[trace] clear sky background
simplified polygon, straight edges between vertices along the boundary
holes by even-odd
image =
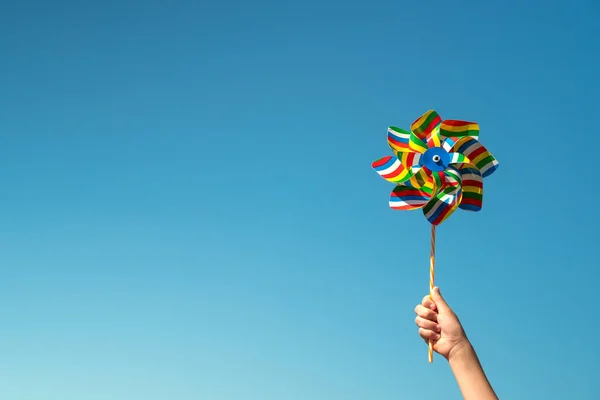
[[[332,400],[461,399],[447,363],[439,355],[428,365],[426,344],[418,337],[412,309],[428,291],[429,226],[421,212],[390,211],[387,202],[392,186],[371,170],[371,161],[389,154],[385,131],[390,124],[405,127],[431,107],[445,118],[478,121],[481,141],[501,162],[497,172],[485,180],[484,208],[480,213],[457,212],[438,229],[437,283],[462,320],[501,399],[598,399],[598,223],[597,198],[598,134],[599,7],[596,1],[287,1],[18,1],[0,4],[0,394],[6,400]]]

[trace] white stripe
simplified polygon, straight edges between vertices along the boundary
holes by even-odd
[[[481,147],[480,143],[475,140],[469,147],[462,152],[465,156],[466,157],[468,158],[468,155],[475,151],[477,149]]]
[[[417,165],[420,168],[419,162],[422,155],[420,153],[416,153],[414,158],[413,159],[413,166]]]
[[[460,161],[466,163],[471,161],[463,154],[455,152],[452,153],[450,153],[451,157],[450,163],[455,163],[459,162],[460,157],[462,156],[464,157],[464,161]]]
[[[398,169],[398,168],[401,164],[401,163],[396,157],[396,159],[393,164],[389,167],[387,169],[378,171],[379,174],[382,175],[382,176],[390,173],[393,172]]]
[[[429,219],[437,210],[442,204],[440,203],[436,203],[436,206],[435,206],[426,214],[426,218]]]
[[[452,203],[454,198],[456,197],[456,193],[457,191],[452,192],[454,193],[446,194],[440,198],[441,201],[445,203],[450,204]]]
[[[436,202],[435,206],[429,211],[426,215],[427,218],[431,217],[439,208],[443,206],[442,202],[447,204],[451,206],[455,201],[457,197],[458,191],[458,189],[449,194],[445,194],[441,199],[440,198],[441,202]]]
[[[454,141],[448,138],[443,141],[442,146],[446,151],[450,152],[452,148],[453,144],[454,146]]]
[[[390,127],[388,130],[388,132],[395,136],[405,139],[409,139],[410,137],[410,135],[409,134],[405,134],[391,129]]]
[[[447,171],[445,175],[445,181],[449,183],[450,184],[458,184],[461,182],[460,177],[460,173],[454,172],[456,171],[450,171],[452,172]]]
[[[470,172],[468,173],[462,173],[462,180],[474,180],[481,181],[481,176],[477,174]]]
[[[393,200],[391,198],[389,202],[391,206],[392,204],[396,205],[401,204],[412,205],[416,205],[425,204],[426,202],[426,200],[425,199],[421,200],[414,199],[408,200],[403,200],[398,198]]]
[[[489,169],[493,166],[500,164],[495,160],[492,161],[494,162],[486,164],[482,169],[481,172],[482,175]]]

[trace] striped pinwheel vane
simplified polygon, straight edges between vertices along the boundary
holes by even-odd
[[[492,174],[498,167],[498,162],[478,140],[479,128],[478,123],[454,120],[443,120],[435,111],[430,110],[413,122],[410,132],[394,126],[388,128],[388,144],[394,151],[394,155],[383,157],[371,164],[378,174],[388,181],[397,184],[390,196],[389,205],[394,210],[412,210],[422,208],[426,218],[432,225],[439,225],[444,221],[458,208],[471,211],[478,211],[482,208],[483,188],[483,178]]]
[[[443,120],[435,111],[430,110],[413,122],[410,131],[395,127],[388,127],[388,144],[394,151],[394,155],[384,157],[372,163],[372,167],[386,180],[396,184],[390,196],[389,204],[392,209],[401,210],[410,210],[422,208],[425,216],[431,225],[430,280],[429,278],[430,297],[433,297],[434,286],[436,227],[444,221],[458,208],[471,211],[478,211],[482,208],[483,190],[483,178],[492,174],[498,167],[498,162],[478,140],[479,128],[478,123],[454,120]],[[433,362],[434,341],[429,340],[428,362]]]

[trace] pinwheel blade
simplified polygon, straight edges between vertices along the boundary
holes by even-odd
[[[419,189],[429,194],[433,193],[434,185],[433,174],[430,170],[425,167],[421,167],[410,179],[404,182],[405,186],[410,186],[414,188]]]
[[[467,163],[463,163],[455,166],[459,172],[461,178],[463,195],[459,207],[464,210],[477,212],[482,209],[483,191],[483,179],[479,170],[473,164]]]
[[[388,144],[394,151],[399,152],[412,152],[409,146],[409,141],[411,133],[407,131],[397,127],[392,126],[388,128]]]
[[[404,166],[411,169],[414,174],[421,168],[420,161],[421,157],[421,153],[411,152],[405,153],[398,153],[398,156]]]
[[[459,204],[461,199],[461,193],[460,174],[450,167],[445,171],[447,172],[444,177],[444,186],[430,200],[423,208],[423,212],[428,221],[434,225],[439,225],[449,217],[455,211]]]
[[[477,140],[471,137],[464,137],[455,142],[452,148],[452,152],[463,154],[467,158],[470,163],[474,164],[476,168],[480,171],[483,178],[484,178],[492,174],[498,167],[498,162],[486,148]]]
[[[441,122],[440,130],[440,134],[445,137],[450,138],[455,138],[472,137],[477,138],[479,135],[479,126],[477,123],[473,122],[454,120],[445,120]]]
[[[413,133],[411,133],[409,140],[409,146],[412,151],[420,153],[424,153],[427,150],[428,146],[426,142]]]
[[[437,147],[441,147],[442,145],[442,140],[440,134],[440,126],[436,126],[431,133],[427,136],[426,141],[428,148]]]
[[[396,183],[400,183],[405,181],[412,177],[412,169],[404,167],[398,158],[394,156],[386,156],[379,159],[372,163],[372,167],[379,175],[385,179],[390,182]]]
[[[410,186],[399,185],[391,192],[389,203],[390,208],[397,210],[412,210],[421,208],[430,200],[430,195],[424,191]]]
[[[433,132],[435,128],[439,126],[442,120],[438,113],[433,110],[429,110],[417,119],[411,124],[411,130],[419,139],[424,140]]]

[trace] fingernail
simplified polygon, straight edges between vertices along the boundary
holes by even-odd
[[[434,290],[436,294],[441,294],[439,287],[436,287]]]
[[[437,325],[436,324],[436,328],[435,326],[437,332],[441,332],[441,326]]]
[[[441,335],[439,334],[437,334],[436,337],[435,341],[436,340],[437,340],[441,339]]]

